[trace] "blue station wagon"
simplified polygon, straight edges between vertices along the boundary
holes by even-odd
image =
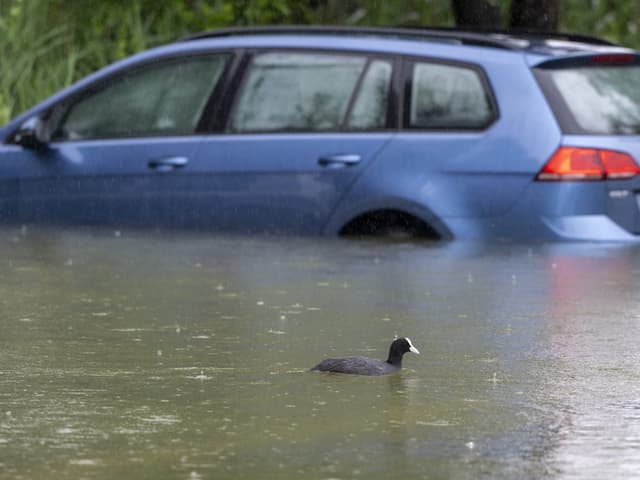
[[[212,31],[141,53],[96,72],[12,120],[0,130],[0,222],[7,224],[66,224],[322,235],[409,235],[437,239],[586,240],[621,241],[640,239],[640,55],[596,38],[568,35],[525,35],[478,33],[441,29],[329,27],[260,27]]]

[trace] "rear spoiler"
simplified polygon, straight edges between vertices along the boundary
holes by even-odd
[[[603,51],[586,53],[558,58],[547,59],[537,64],[533,67],[543,69],[558,69],[605,66],[619,66],[640,65],[640,53],[632,50],[624,49],[620,49],[620,51]]]

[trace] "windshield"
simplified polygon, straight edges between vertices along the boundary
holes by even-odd
[[[563,101],[551,103],[555,111],[562,107],[557,103],[564,103],[568,111],[559,115],[559,119],[567,133],[607,134],[640,134],[640,66],[596,66],[565,69],[544,70],[541,74],[548,79],[546,89],[552,88]]]

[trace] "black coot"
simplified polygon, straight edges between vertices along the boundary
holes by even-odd
[[[319,371],[363,375],[382,375],[392,373],[401,369],[403,355],[408,352],[419,353],[408,338],[398,338],[390,346],[388,359],[385,361],[363,357],[328,358],[324,360],[310,370],[315,371]]]

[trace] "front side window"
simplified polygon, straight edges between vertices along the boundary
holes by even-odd
[[[173,59],[139,68],[109,82],[72,104],[60,107],[54,114],[54,127],[53,140],[59,141],[110,138],[186,135],[194,133],[203,110],[225,67],[229,55],[217,54]]]
[[[345,128],[359,129],[382,128],[386,122],[387,99],[391,70],[389,62],[368,61],[367,57],[335,54],[286,52],[271,52],[255,55],[250,65],[231,116],[229,127],[232,132],[312,131],[327,131]],[[356,98],[358,86],[362,87]]]
[[[461,66],[435,63],[415,63],[412,74],[409,113],[409,127],[427,129],[480,129],[486,127],[494,117],[494,113],[488,93],[480,75],[475,69]]]
[[[548,75],[566,105],[577,128],[564,128],[569,133],[608,134],[631,134],[636,135],[640,133],[640,66],[593,66],[563,69],[541,70],[541,74]],[[555,110],[558,105],[553,105]]]

